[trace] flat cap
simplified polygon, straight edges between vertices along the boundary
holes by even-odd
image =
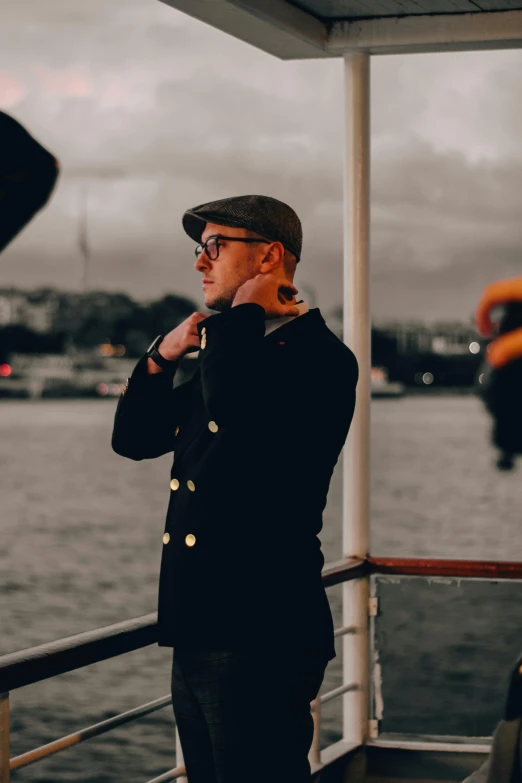
[[[302,229],[300,220],[294,210],[286,204],[272,197],[257,195],[245,195],[222,199],[197,206],[186,211],[182,219],[184,230],[196,242],[200,242],[206,223],[210,222],[220,225],[249,229],[270,240],[281,242],[286,249],[296,256],[299,262],[302,246]]]

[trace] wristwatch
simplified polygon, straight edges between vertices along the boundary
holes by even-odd
[[[153,341],[147,350],[146,355],[154,361],[159,366],[164,370],[172,372],[177,364],[177,360],[168,360],[159,353],[157,349],[164,338],[164,335],[158,335]]]

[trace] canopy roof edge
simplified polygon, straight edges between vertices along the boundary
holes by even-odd
[[[330,56],[326,50],[328,32],[327,25],[312,15],[282,0],[159,0],[166,4],[283,60],[320,58]]]
[[[370,18],[329,20],[321,19],[286,0],[160,0],[166,4],[283,60],[340,57],[347,54],[364,51],[373,54],[410,53],[518,48],[522,48],[522,10],[482,11],[462,13],[417,14],[405,16],[374,16]]]
[[[378,54],[410,53],[518,48],[522,48],[522,10],[460,14],[414,15],[398,17],[382,17],[348,21],[338,20],[329,25],[327,46],[328,56],[341,56],[350,52],[361,51]]]

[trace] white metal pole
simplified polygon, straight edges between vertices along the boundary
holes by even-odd
[[[344,215],[344,339],[356,355],[359,366],[356,409],[350,432],[344,452],[343,503],[343,554],[347,557],[366,557],[369,549],[370,440],[371,364],[371,323],[369,285],[370,181],[370,55],[364,52],[345,56],[345,112]],[[343,695],[343,738],[360,745],[366,740],[368,725],[368,579],[361,579],[343,584],[343,626],[355,625],[359,630],[355,633],[343,635],[343,684],[354,683],[361,687]]]

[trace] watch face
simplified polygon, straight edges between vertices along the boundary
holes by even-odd
[[[157,346],[161,341],[163,339],[161,335],[158,335],[153,341],[147,350],[146,354],[149,354],[153,349],[157,347]]]

